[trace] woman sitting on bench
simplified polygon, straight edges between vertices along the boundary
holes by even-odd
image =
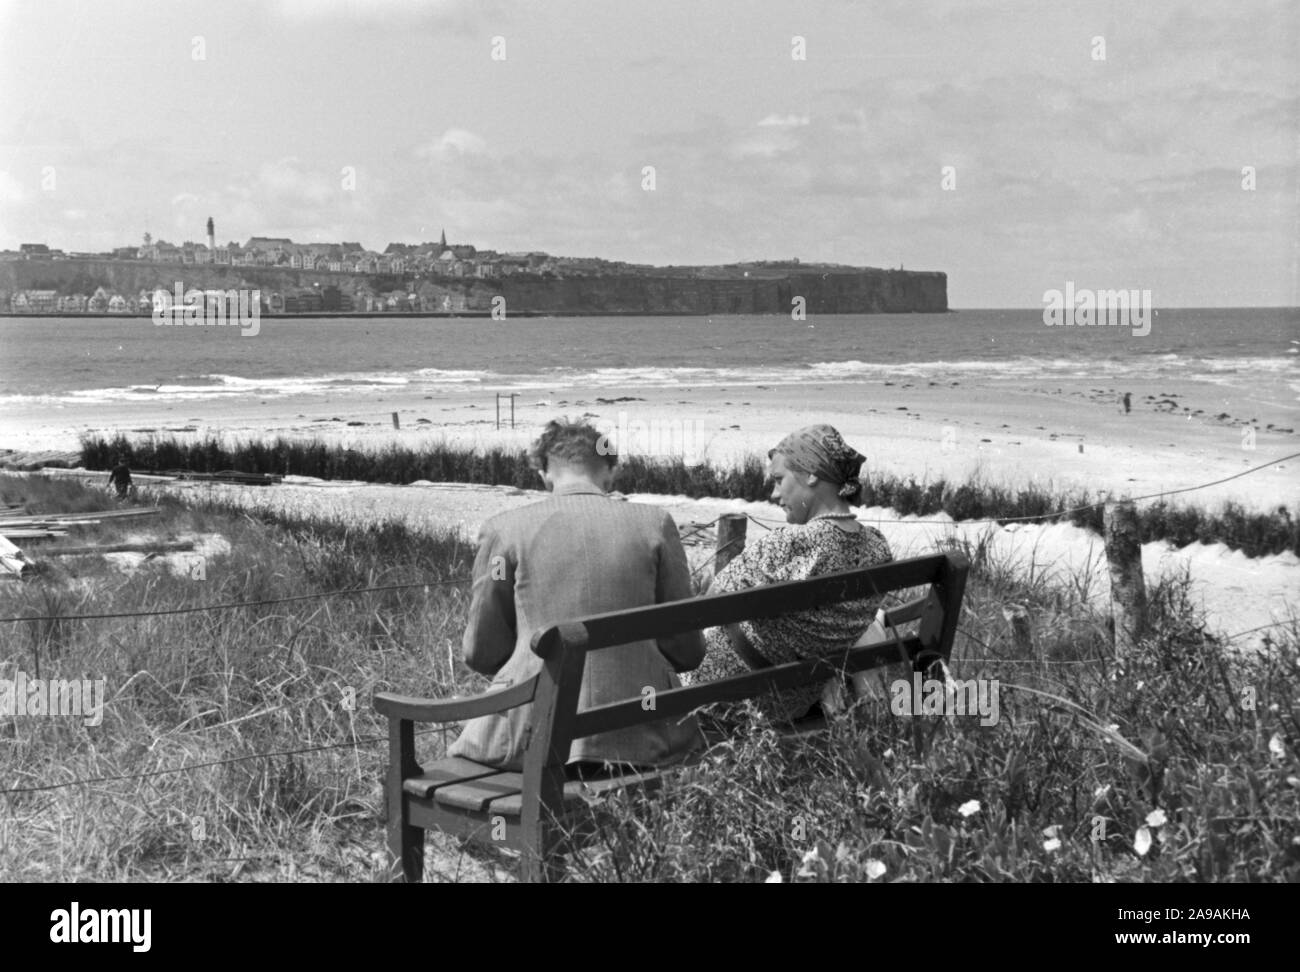
[[[786,437],[769,453],[770,474],[774,482],[772,497],[785,511],[789,525],[759,536],[714,577],[706,592],[711,595],[885,563],[894,558],[884,537],[874,528],[862,525],[850,507],[861,503],[860,470],[865,457],[848,446],[835,428],[824,424],[802,428]],[[871,622],[879,606],[878,599],[863,599],[705,630],[706,658],[699,668],[682,676],[682,681],[697,684],[779,664],[836,653],[853,645]],[[759,702],[767,717],[779,721],[803,718],[821,698],[820,686],[782,692],[771,702]]]

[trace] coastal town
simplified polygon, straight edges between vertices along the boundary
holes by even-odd
[[[214,271],[224,277],[266,284],[260,290],[261,312],[269,314],[367,313],[452,313],[477,310],[472,284],[514,277],[541,283],[577,278],[622,277],[670,277],[723,280],[772,279],[808,267],[795,259],[702,267],[660,267],[601,259],[556,256],[543,252],[499,252],[466,244],[449,244],[444,230],[437,242],[391,243],[380,253],[355,242],[297,243],[286,237],[253,236],[244,243],[217,244],[214,221],[207,219],[207,243],[188,240],[178,245],[144,234],[141,245],[119,247],[102,253],[66,252],[43,243],[22,243],[18,250],[0,251],[0,263],[59,264],[60,272],[43,281],[38,273],[32,285],[0,290],[0,313],[71,315],[139,315],[152,313],[158,291],[170,292],[179,272],[199,281],[201,290]],[[115,265],[145,271],[128,274],[139,286],[114,286],[109,270]],[[843,272],[852,268],[825,267]]]

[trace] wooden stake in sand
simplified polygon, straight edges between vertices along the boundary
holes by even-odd
[[[41,551],[43,556],[98,554],[125,552],[160,553],[193,550],[195,545],[194,541],[175,541],[171,542],[152,541],[148,542],[128,542],[113,544],[52,547]]]
[[[725,514],[718,520],[717,531],[717,543],[714,562],[714,577],[737,555],[743,550],[746,538],[748,518],[743,514]]]
[[[1010,627],[1013,642],[1019,655],[1024,656],[1032,656],[1033,648],[1032,628],[1027,608],[1021,604],[1012,603],[1003,608],[1002,612]]]
[[[1114,644],[1116,655],[1120,656],[1131,652],[1145,633],[1147,625],[1147,599],[1141,559],[1140,531],[1135,507],[1131,501],[1112,502],[1104,504],[1105,551],[1110,569],[1112,614],[1114,623]]]

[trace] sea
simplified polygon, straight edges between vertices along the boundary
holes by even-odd
[[[212,401],[336,392],[429,392],[454,386],[498,388],[694,386],[853,382],[888,376],[972,378],[988,382],[1070,379],[1204,381],[1227,384],[1278,383],[1300,396],[1300,308],[1156,309],[1148,335],[1137,336],[1132,327],[1045,326],[1042,310],[963,310],[940,314],[812,316],[802,321],[775,316],[441,318],[263,318],[257,336],[243,336],[236,326],[156,326],[150,317],[108,318],[0,317],[0,416],[5,407],[133,402]]]

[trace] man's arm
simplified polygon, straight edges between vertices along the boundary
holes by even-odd
[[[691,579],[686,557],[675,522],[670,515],[663,514],[661,541],[659,545],[656,584],[656,604],[692,597]],[[693,670],[699,666],[705,657],[705,644],[701,631],[690,631],[669,637],[657,639],[658,649],[678,673]]]
[[[513,654],[517,631],[514,599],[515,565],[512,553],[490,523],[485,523],[480,532],[479,544],[473,571],[472,594],[468,623],[463,637],[462,656],[466,666],[486,676],[494,676]]]

